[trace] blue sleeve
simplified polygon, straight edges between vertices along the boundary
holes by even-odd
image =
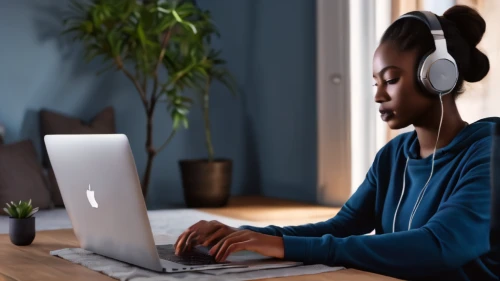
[[[321,236],[326,234],[330,234],[336,237],[346,237],[352,235],[359,235],[369,233],[375,228],[375,224],[376,174],[376,168],[378,165],[380,153],[376,157],[374,163],[368,172],[364,181],[356,191],[343,206],[338,213],[332,218],[326,221],[313,224],[308,224],[297,226],[280,227],[273,225],[262,228],[244,225],[239,229],[246,229],[265,234],[277,236],[290,236],[313,237]]]
[[[489,152],[484,148],[463,170],[464,175],[456,187],[453,195],[444,203],[440,206],[436,213],[423,227],[412,230],[386,234],[355,236],[340,238],[330,234],[326,234],[321,237],[312,238],[288,236],[284,236],[285,259],[302,261],[308,264],[315,263],[353,267],[405,279],[415,279],[449,270],[454,270],[479,257],[489,251],[489,229],[490,211]]]

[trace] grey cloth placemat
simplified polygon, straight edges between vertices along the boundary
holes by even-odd
[[[201,281],[230,281],[237,281],[261,279],[265,278],[282,277],[302,275],[315,274],[334,271],[344,269],[343,267],[331,267],[323,265],[304,265],[292,267],[251,271],[234,273],[230,273],[219,275],[209,274],[201,272],[169,273],[159,273],[140,268],[132,265],[98,255],[80,248],[67,248],[49,252],[51,255],[59,257],[66,260],[86,267],[94,271],[99,272],[113,278],[120,280],[128,280],[139,281],[143,280],[152,281],[176,281],[180,280]]]

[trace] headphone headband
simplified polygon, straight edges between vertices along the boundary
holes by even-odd
[[[440,23],[436,15],[428,11],[412,11],[401,16],[397,19],[408,18],[415,18],[425,23],[431,31],[442,31],[442,28]]]

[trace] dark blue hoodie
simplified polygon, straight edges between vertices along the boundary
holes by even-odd
[[[270,226],[263,228],[244,226],[242,228],[273,235],[282,236],[284,241],[285,259],[336,266],[352,267],[404,279],[467,280],[499,280],[498,246],[490,247],[489,241],[490,221],[490,164],[493,122],[498,119],[483,119],[464,128],[449,145],[436,151],[433,175],[413,217],[410,231],[408,228],[410,217],[422,189],[429,178],[431,171],[432,155],[423,159],[419,156],[419,143],[415,132],[405,133],[395,138],[379,151],[364,181],[335,217],[320,223],[289,227]],[[396,208],[401,197],[407,159],[405,190],[396,217],[394,234],[393,225]],[[376,235],[364,235],[374,230]]]

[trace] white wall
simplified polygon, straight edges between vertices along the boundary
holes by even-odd
[[[426,10],[430,11],[438,15],[442,15],[447,9],[456,4],[456,0],[424,0],[423,3],[423,9]]]

